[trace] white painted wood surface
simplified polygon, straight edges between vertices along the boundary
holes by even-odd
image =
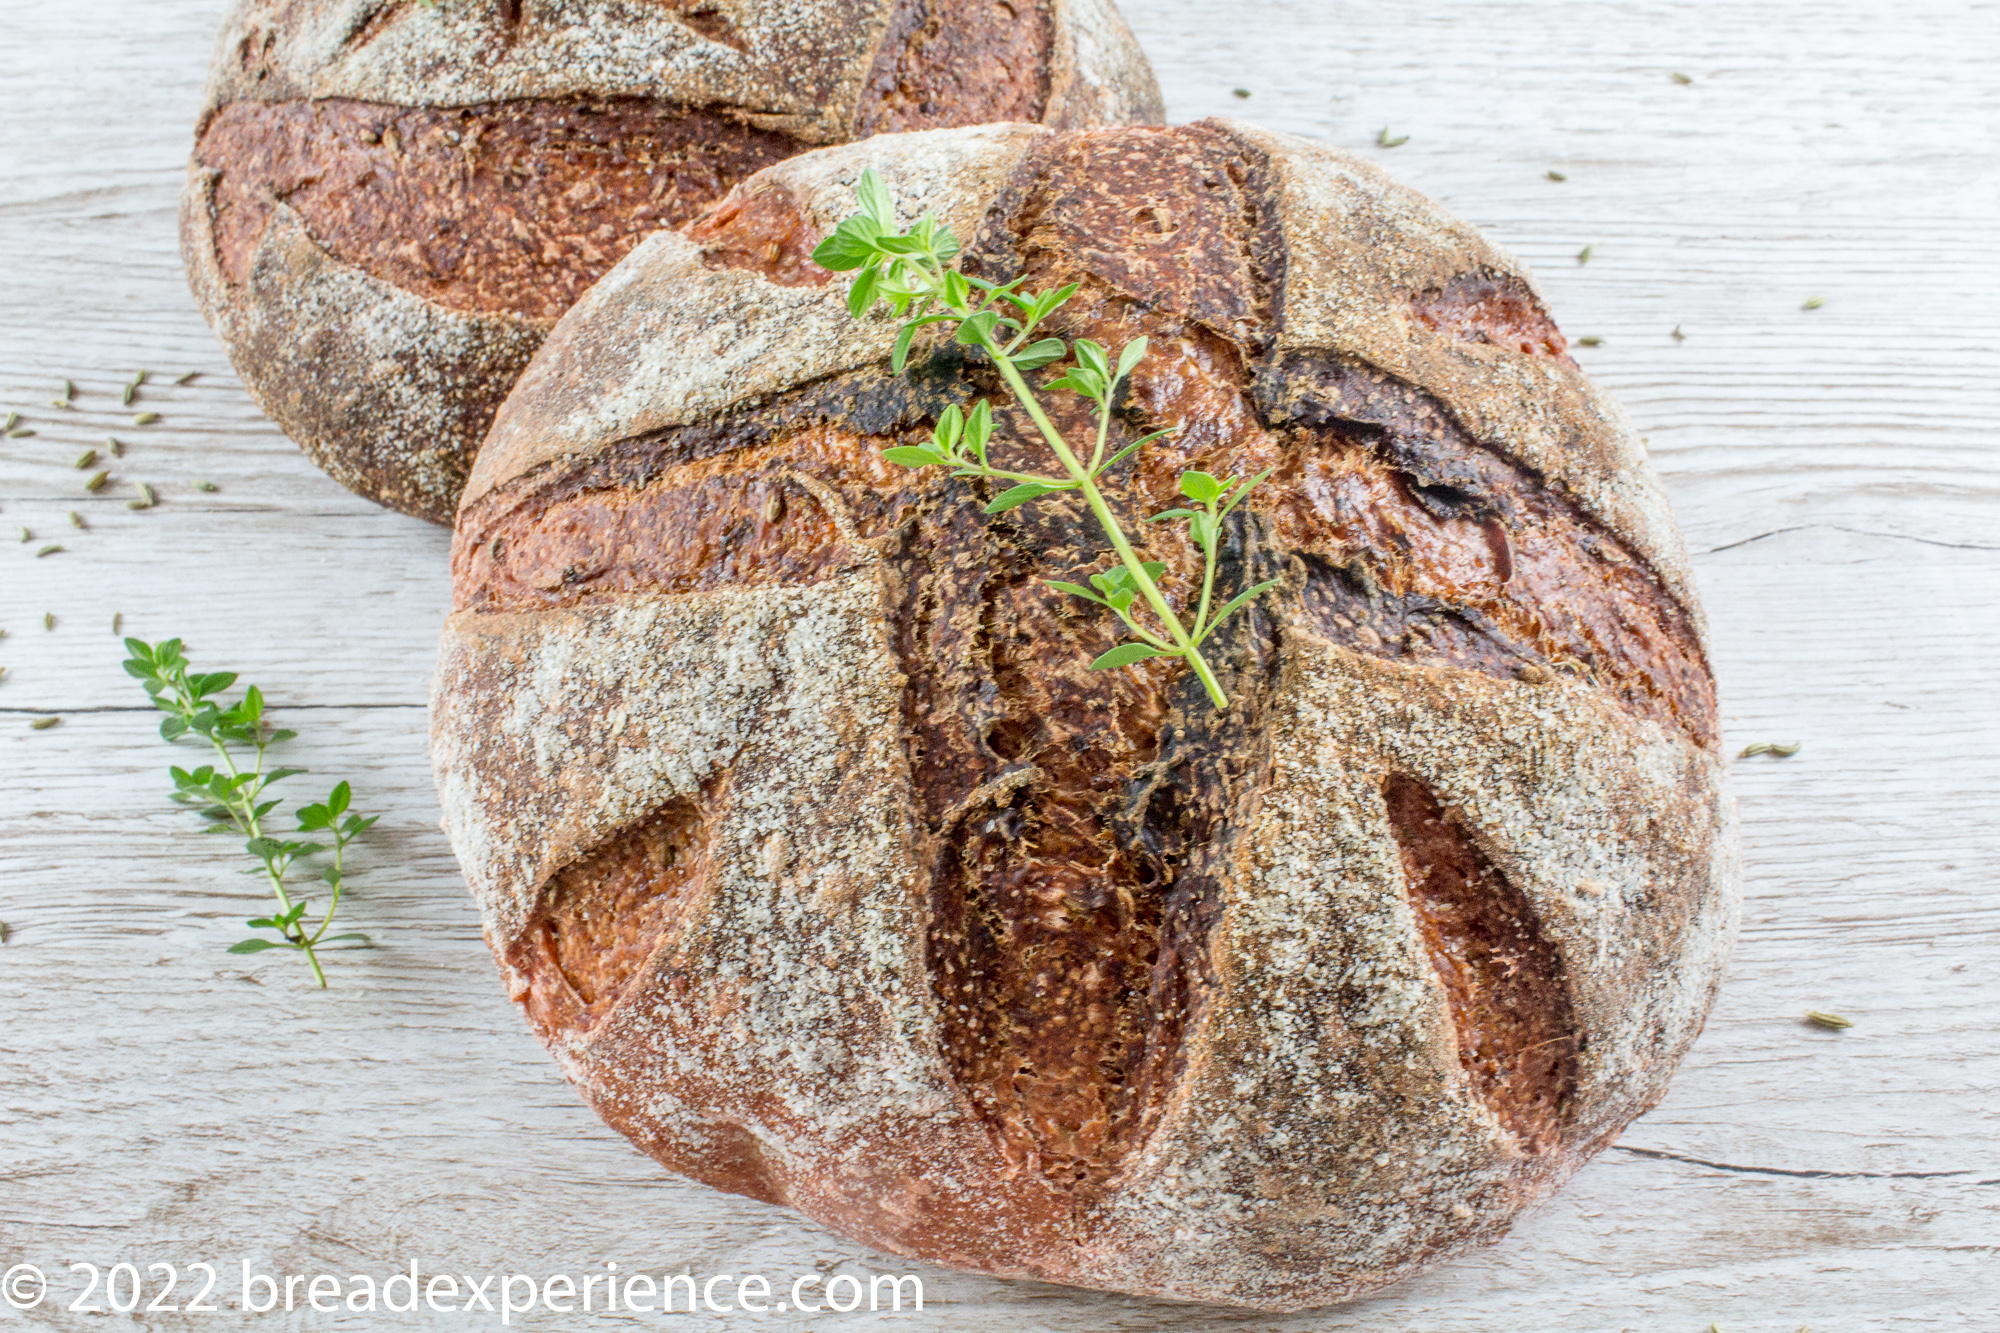
[[[1236,114],[1362,152],[1484,226],[1536,267],[1558,319],[1646,431],[1688,534],[1711,620],[1730,743],[1801,740],[1796,759],[1738,764],[1748,869],[1746,932],[1722,1002],[1667,1101],[1501,1244],[1363,1304],[1281,1319],[925,1272],[929,1308],[896,1324],[951,1330],[1704,1330],[2000,1329],[2000,721],[2000,80],[2000,7],[1965,0],[1363,4],[1352,0],[1129,0],[1176,119]],[[175,249],[174,202],[220,0],[4,0],[0,122],[0,401],[38,434],[0,441],[0,522],[36,537],[0,547],[0,921],[0,1266],[33,1261],[72,1294],[68,1262],[252,1262],[280,1272],[500,1271],[905,1272],[790,1214],[665,1178],[578,1104],[501,993],[441,834],[424,755],[424,696],[446,592],[445,533],[374,509],[324,481],[248,403],[189,301]],[[167,749],[118,663],[113,612],[137,635],[186,637],[201,664],[240,668],[303,733],[298,761],[353,780],[358,805],[385,813],[351,917],[383,947],[332,959],[333,991],[313,992],[292,958],[224,955],[259,899],[222,842],[202,840],[164,798]],[[489,1327],[491,1316],[237,1315],[110,1316],[142,1327]],[[678,1316],[672,1326],[856,1329],[894,1326],[868,1315]],[[112,431],[131,443],[106,492],[87,497],[71,460]],[[107,1317],[61,1313],[68,1294],[27,1315],[0,1306],[0,1327],[97,1328]],[[132,429],[115,393],[142,366],[159,423]],[[1806,1007],[1839,1009],[1857,1024],[1840,1035],[1803,1026]],[[149,513],[123,507],[143,479],[164,497]],[[64,376],[79,387],[74,411],[46,406]],[[544,1314],[528,1327],[597,1326]]]

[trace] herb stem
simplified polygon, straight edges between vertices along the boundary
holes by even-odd
[[[1091,477],[1041,407],[1034,394],[1006,354],[984,329],[977,329],[978,344],[985,349],[1047,443],[1075,482],[1145,600],[1168,630],[1178,650],[1198,676],[1217,709],[1228,707],[1228,696],[1140,560]]]
[[[1212,530],[1209,535],[1211,539],[1204,544],[1205,566],[1198,611],[1195,619],[1194,640],[1198,643],[1206,637],[1216,565],[1216,541],[1220,532]],[[1212,502],[1208,505],[1210,522],[1219,528],[1219,520],[1215,516],[1214,506]]]
[[[236,790],[224,804],[238,830],[248,839],[261,839],[265,837],[257,811],[257,798],[264,788],[263,769],[268,742],[256,742],[257,761],[249,782]],[[289,914],[294,905],[283,883],[282,866],[267,860],[263,867],[265,877],[282,909]],[[305,954],[319,989],[327,989],[326,977],[312,945],[319,939],[316,934],[311,940],[296,939],[292,942]],[[221,739],[211,735],[210,745],[233,781],[243,775],[233,756]],[[191,709],[199,703],[176,679],[174,688],[186,707]],[[320,929],[322,934],[334,915],[331,906]],[[334,902],[338,902],[337,887]]]

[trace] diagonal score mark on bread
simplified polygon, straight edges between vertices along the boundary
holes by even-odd
[[[1653,485],[1617,411],[1585,383],[1513,261],[1365,168],[1296,141],[1213,124],[1171,131],[923,135],[796,160],[747,183],[702,243],[654,241],[582,303],[502,415],[454,546],[456,605],[439,688],[440,769],[454,835],[504,954],[554,878],[613,854],[654,811],[705,790],[714,886],[586,1033],[551,1043],[605,1117],[670,1168],[793,1206],[876,1246],[981,1270],[1280,1309],[1352,1296],[1501,1231],[1656,1098],[1704,1015],[1734,928],[1734,847],[1698,614]],[[1215,716],[1171,664],[1087,673],[1110,628],[1045,585],[1092,569],[1101,544],[1085,514],[1056,497],[993,517],[961,483],[878,465],[951,405],[997,394],[987,369],[947,345],[920,346],[909,377],[886,374],[889,326],[846,320],[841,284],[819,284],[795,262],[802,238],[832,225],[861,166],[877,161],[907,210],[952,209],[973,270],[1083,286],[1061,316],[1065,336],[1153,339],[1113,438],[1183,425],[1108,485],[1109,502],[1178,589],[1193,569],[1175,534],[1139,521],[1168,503],[1179,470],[1279,470],[1225,533],[1224,585],[1281,579],[1216,649],[1238,711]],[[1013,457],[1032,437],[1001,403],[994,448]]]

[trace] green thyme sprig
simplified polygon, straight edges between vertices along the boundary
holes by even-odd
[[[883,302],[903,321],[892,350],[892,369],[902,373],[916,332],[931,324],[955,324],[955,341],[984,351],[1063,469],[1058,476],[995,468],[988,459],[993,411],[983,398],[966,414],[954,405],[941,413],[929,443],[885,449],[884,459],[908,467],[948,466],[956,476],[1013,483],[984,507],[994,515],[1050,494],[1077,491],[1108,537],[1119,563],[1090,577],[1092,588],[1049,579],[1050,586],[1109,608],[1134,637],[1093,660],[1091,669],[1113,669],[1155,657],[1181,657],[1198,676],[1217,710],[1230,701],[1199,648],[1220,622],[1276,581],[1243,590],[1211,618],[1216,552],[1222,521],[1269,472],[1244,481],[1191,470],[1180,477],[1181,493],[1200,507],[1170,509],[1146,521],[1185,520],[1204,555],[1204,579],[1194,623],[1187,626],[1169,606],[1157,584],[1165,565],[1140,560],[1097,484],[1108,470],[1172,429],[1153,432],[1105,457],[1118,389],[1147,354],[1147,338],[1135,339],[1113,355],[1093,340],[1035,336],[1040,328],[1079,288],[1073,283],[1043,294],[1025,290],[1025,277],[996,285],[949,267],[962,250],[953,233],[928,213],[907,229],[897,229],[893,201],[877,172],[865,170],[855,192],[861,211],[845,220],[814,250],[814,262],[831,271],[856,272],[847,308],[857,320]],[[1070,392],[1096,405],[1096,431],[1086,455],[1071,446],[1050,420],[1026,373],[1069,361],[1041,390]],[[1134,617],[1141,602],[1156,622],[1149,626]]]
[[[294,738],[295,731],[270,728],[264,720],[264,699],[254,684],[232,705],[216,697],[236,683],[237,672],[191,673],[179,639],[153,644],[127,637],[125,670],[140,681],[158,709],[167,714],[160,724],[161,737],[171,743],[191,735],[208,742],[218,761],[188,770],[170,765],[176,803],[195,809],[210,822],[209,832],[235,832],[246,838],[245,850],[259,865],[247,873],[263,875],[277,903],[276,912],[247,921],[251,929],[276,931],[280,938],[250,937],[228,947],[231,954],[248,954],[284,947],[304,954],[321,989],[327,984],[318,954],[323,945],[347,941],[369,942],[361,932],[328,934],[348,878],[344,856],[349,845],[380,818],[349,813],[350,788],[346,780],[336,784],[323,802],[308,804],[295,811],[298,833],[322,833],[331,843],[295,840],[272,835],[267,824],[280,802],[266,796],[273,784],[307,770],[287,767],[265,769],[268,748]],[[310,905],[286,879],[309,868],[331,889],[331,899],[316,925],[306,920]]]

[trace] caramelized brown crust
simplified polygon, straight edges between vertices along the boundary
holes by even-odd
[[[1365,1255],[1369,1272],[1401,1271],[1547,1189],[1634,1112],[1598,1082],[1599,1036],[1622,1040],[1592,944],[1625,928],[1579,924],[1577,865],[1600,846],[1523,847],[1522,824],[1563,808],[1566,780],[1510,753],[1515,734],[1589,749],[1606,729],[1696,768],[1716,753],[1715,698],[1692,613],[1611,523],[1501,446],[1475,437],[1434,395],[1377,365],[1285,344],[1286,265],[1272,162],[1232,131],[1200,125],[1039,139],[967,245],[969,272],[1078,289],[1047,331],[1119,347],[1143,335],[1151,348],[1117,406],[1108,447],[1177,426],[1104,479],[1105,498],[1179,610],[1198,594],[1201,560],[1179,525],[1144,521],[1178,502],[1181,472],[1270,476],[1223,530],[1216,595],[1278,580],[1205,647],[1233,700],[1218,713],[1189,672],[1168,661],[1100,674],[1087,664],[1122,636],[1101,610],[1055,590],[1109,565],[1102,531],[1073,495],[986,515],[997,486],[886,464],[881,450],[925,438],[947,405],[993,404],[997,465],[1044,472],[1049,453],[983,358],[938,337],[919,342],[907,375],[865,365],[738,400],[738,407],[504,478],[461,511],[452,570],[460,626],[550,634],[552,659],[585,641],[616,670],[639,630],[828,587],[799,605],[853,602],[868,679],[900,693],[901,721],[867,727],[894,746],[895,853],[916,885],[894,879],[897,939],[922,945],[911,983],[930,1002],[917,1057],[949,1072],[943,1121],[981,1144],[968,1189],[1011,1210],[991,1250],[942,1233],[957,1190],[908,1165],[864,1187],[824,1166],[787,1178],[748,1140],[653,1137],[623,1056],[641,1026],[717,1090],[717,1116],[742,1118],[737,1057],[702,1066],[708,1010],[689,1000],[663,933],[644,997],[611,1015],[561,963],[554,936],[595,903],[650,921],[635,833],[615,833],[547,880],[522,872],[510,891],[533,923],[518,968],[531,1014],[566,1012],[562,1049],[602,1061],[600,1109],[670,1165],[928,1257],[1071,1276],[1118,1225],[1145,1231],[1135,1248],[1173,1268],[1181,1244],[1144,1228],[1235,1208],[1263,1219],[1251,1264],[1289,1271],[1288,1234],[1366,1224],[1296,1200],[1367,1198],[1402,1229]],[[1295,1193],[1274,1171],[1223,1184],[1177,1176],[1191,1104],[1246,1138],[1278,1118],[1288,1090],[1234,1091],[1261,1060],[1293,1059],[1292,1029],[1317,1026],[1375,1109],[1362,1113],[1298,1070],[1325,1179]],[[1562,337],[1523,280],[1478,266],[1390,301],[1421,337],[1570,367]],[[798,198],[760,178],[690,225],[704,262],[796,289],[824,285]],[[1682,834],[1643,800],[1622,802],[1615,758],[1578,800],[1632,815],[1664,847]],[[845,861],[820,884],[758,866],[738,882],[779,902],[844,894]],[[1419,736],[1465,700],[1505,699],[1511,722]],[[1452,1150],[1424,1161],[1394,1157],[1448,1108]],[[1095,431],[1080,400],[1051,394],[1044,406],[1071,442]],[[1381,930],[1350,938],[1310,914],[1381,913]],[[801,1197],[799,1179],[874,1190],[870,1203]],[[1201,1290],[1137,1269],[1103,1281],[1124,1290]],[[821,831],[853,822],[815,798],[785,808]],[[819,1148],[851,1122],[832,1116],[782,1131]],[[848,903],[826,911],[830,939],[861,929]],[[1271,893],[1291,855],[1308,864],[1282,902]],[[1305,824],[1338,826],[1310,855],[1296,851]],[[762,586],[785,594],[685,598]],[[643,646],[688,643],[669,628]]]
[[[656,949],[673,946],[682,922],[695,906],[707,876],[709,831],[706,813],[694,802],[681,800],[638,823],[553,877],[546,894],[543,912],[514,947],[509,962],[534,978],[528,1017],[546,1041],[566,1032],[585,1032],[616,1005],[630,981]]]
[[[1537,1150],[1548,1146],[1558,1133],[1576,1085],[1579,1042],[1559,959],[1542,933],[1529,902],[1481,852],[1465,829],[1441,808],[1435,796],[1416,780],[1397,774],[1384,783],[1383,800],[1404,861],[1411,902],[1427,952],[1445,988],[1463,1065],[1477,1094],[1521,1142]]]
[[[220,263],[231,282],[243,282],[276,200],[291,206],[317,242],[338,260],[450,309],[552,321],[650,231],[681,224],[755,170],[804,147],[787,135],[751,128],[719,115],[667,103],[626,100],[593,102],[515,101],[452,109],[398,107],[340,99],[326,101],[229,104],[208,121],[195,150],[196,161],[219,172],[213,211]]]
[[[1048,0],[900,0],[878,53],[856,115],[854,138],[950,125],[1042,120],[1048,97],[1052,25]]]

